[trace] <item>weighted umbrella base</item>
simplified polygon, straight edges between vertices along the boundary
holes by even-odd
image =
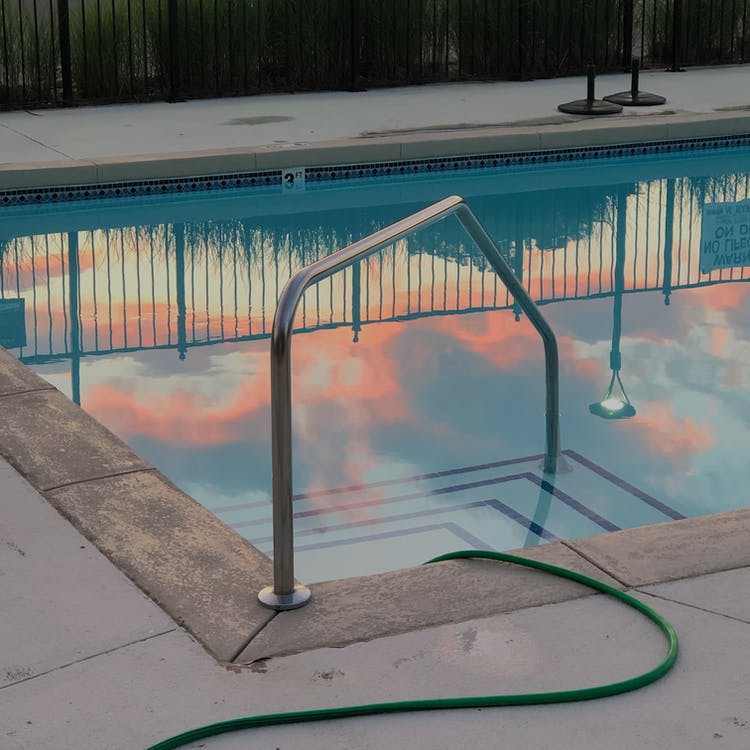
[[[608,101],[593,99],[584,99],[558,105],[558,110],[562,112],[572,114],[595,115],[605,115],[618,113],[622,111],[622,107],[618,104]]]
[[[665,97],[647,92],[637,92],[634,94],[630,90],[603,97],[606,101],[620,105],[629,106],[650,106],[661,105],[666,103]]]

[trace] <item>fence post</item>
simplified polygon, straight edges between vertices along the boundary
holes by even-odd
[[[358,91],[362,89],[359,82],[360,74],[360,54],[361,32],[360,0],[350,0],[350,78],[349,91]]]
[[[58,14],[58,29],[60,56],[63,97],[63,104],[69,105],[72,100],[72,74],[69,19],[69,5],[68,0],[58,0],[57,4]]]
[[[634,21],[633,8],[633,0],[624,0],[623,7],[623,30],[622,63],[624,69],[630,69],[633,53],[632,49],[633,43],[633,25]]]
[[[681,38],[682,16],[682,0],[673,0],[673,13],[672,48],[672,65],[668,70],[672,72],[682,72],[683,70],[680,66],[680,48]]]
[[[518,50],[519,80],[526,80],[530,77],[526,71],[527,61],[528,23],[528,4],[529,0],[518,0]]]
[[[179,101],[179,88],[180,86],[178,62],[178,7],[177,0],[168,0],[168,36],[169,58],[169,90],[168,101],[173,102]]]

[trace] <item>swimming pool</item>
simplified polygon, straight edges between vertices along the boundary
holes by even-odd
[[[543,357],[536,334],[455,223],[436,225],[308,292],[298,318],[294,346],[296,540],[298,577],[307,582],[404,567],[456,546],[507,549],[747,506],[740,490],[750,473],[745,456],[748,368],[745,268],[742,264],[701,273],[702,217],[704,204],[737,204],[747,199],[750,152],[738,148],[708,155],[462,172],[310,186],[305,192],[282,194],[277,187],[210,195],[86,203],[6,211],[0,219],[3,259],[1,282],[3,343],[264,552],[271,553],[268,339],[276,296],[292,270],[450,193],[463,194],[552,324],[561,348],[561,428],[566,467],[553,478],[543,476]],[[636,414],[625,420],[602,419],[590,409],[604,397],[613,373],[617,369]]]

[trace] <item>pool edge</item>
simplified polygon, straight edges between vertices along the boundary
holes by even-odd
[[[425,159],[498,152],[506,153],[600,146],[709,137],[733,136],[750,132],[750,115],[733,113],[682,113],[626,114],[613,119],[572,117],[568,122],[534,126],[511,124],[463,130],[431,131],[414,131],[406,134],[348,138],[312,143],[269,145],[257,147],[130,155],[121,157],[96,157],[55,161],[0,164],[0,191],[109,185],[160,178],[164,180],[290,168]]]

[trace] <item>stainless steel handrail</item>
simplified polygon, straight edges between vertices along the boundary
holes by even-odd
[[[290,361],[292,328],[296,310],[303,293],[309,286],[354,263],[416,230],[427,226],[451,214],[455,215],[480,249],[541,336],[544,342],[546,375],[546,445],[543,469],[547,473],[555,473],[559,448],[559,364],[557,344],[554,334],[539,310],[516,277],[485,230],[461,197],[451,196],[305,267],[289,279],[280,295],[272,329],[271,348],[272,469],[273,505],[274,585],[265,588],[257,595],[264,606],[278,610],[294,609],[305,604],[311,596],[309,589],[294,582],[294,569],[292,487],[292,418]]]

